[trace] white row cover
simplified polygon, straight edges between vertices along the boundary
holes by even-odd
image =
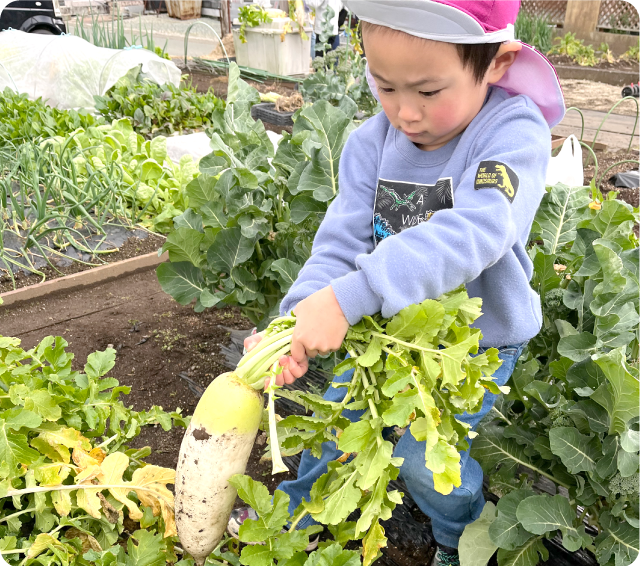
[[[15,30],[0,31],[0,91],[7,87],[18,92],[27,94],[32,99],[42,98],[47,104],[61,109],[84,108],[90,110],[94,108],[94,95],[102,95],[132,68],[141,65],[145,76],[159,84],[172,84],[179,87],[181,72],[175,64],[143,48],[133,48],[121,50],[98,47],[75,35],[63,35],[59,36],[31,34]]]

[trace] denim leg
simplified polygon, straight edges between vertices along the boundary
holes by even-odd
[[[433,473],[425,467],[425,442],[417,442],[408,429],[398,443],[393,455],[404,458],[400,473],[410,493],[423,513],[430,517],[434,537],[439,544],[454,548],[458,547],[459,539],[466,525],[479,518],[485,502],[482,492],[483,472],[479,464],[469,456],[468,450],[460,454],[461,474],[461,485],[447,495],[440,494],[434,490]],[[494,375],[496,383],[503,385],[508,381],[525,344],[520,344],[501,348],[499,356],[503,363]],[[458,420],[471,424],[473,431],[496,401],[497,395],[485,391],[482,407],[478,413],[457,415]]]
[[[338,458],[343,454],[337,447],[334,442],[328,441],[322,444],[322,455],[320,459],[315,458],[309,450],[303,450],[296,480],[284,481],[276,488],[288,494],[290,498],[289,510],[290,516],[300,504],[303,498],[308,498],[312,486],[319,477],[327,472],[329,462]],[[347,394],[347,388],[339,388],[329,387],[323,398],[329,401],[341,402]],[[340,376],[334,377],[333,383],[341,383],[350,382],[353,376],[354,370],[348,370]],[[361,410],[356,411],[346,410],[341,414],[352,421],[358,421],[365,411]],[[316,523],[309,514],[300,521],[297,528],[302,529]]]

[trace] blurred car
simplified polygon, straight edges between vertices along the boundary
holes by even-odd
[[[16,0],[8,3],[0,1],[0,31],[10,28],[30,33],[57,35],[67,32],[66,26],[61,16],[59,0]],[[2,9],[3,4],[7,5]]]

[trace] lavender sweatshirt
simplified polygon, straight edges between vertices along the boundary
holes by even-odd
[[[281,313],[290,312],[299,301],[330,284],[349,323],[357,323],[363,316],[380,312],[387,318],[411,304],[434,298],[465,283],[469,296],[483,298],[483,315],[474,323],[483,333],[482,346],[500,346],[522,342],[535,336],[541,327],[540,297],[531,289],[532,263],[525,251],[533,218],[545,190],[545,175],[550,155],[550,130],[538,107],[526,95],[511,95],[499,87],[491,87],[484,106],[464,132],[444,146],[434,151],[419,150],[405,135],[393,128],[383,112],[370,119],[351,134],[342,153],[339,171],[339,194],[331,204],[315,238],[311,255],[281,305]]]

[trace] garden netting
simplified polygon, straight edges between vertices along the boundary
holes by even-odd
[[[131,48],[122,50],[98,47],[77,36],[67,35],[60,36],[31,34],[16,30],[0,31],[0,91],[7,87],[36,99],[40,97],[50,105],[62,109],[94,109],[94,95],[102,95],[133,67],[140,66],[145,77],[159,84],[172,84],[179,87],[181,72],[175,64],[143,48]]]

